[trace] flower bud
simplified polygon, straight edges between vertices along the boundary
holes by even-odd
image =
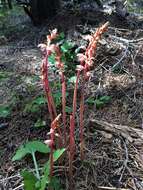
[[[81,71],[84,70],[84,66],[80,65],[77,65],[76,69],[77,71]]]

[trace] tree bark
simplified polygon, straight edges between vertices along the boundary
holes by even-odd
[[[60,10],[60,0],[30,0],[30,9],[32,17],[32,19],[35,23],[39,24],[40,23],[44,20],[48,18],[51,18],[55,16],[58,10],[59,8]]]

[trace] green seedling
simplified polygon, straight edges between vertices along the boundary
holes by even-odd
[[[71,114],[73,110],[71,107],[67,106],[65,108],[65,112],[69,114]]]
[[[46,145],[43,143],[39,141],[32,141],[20,146],[20,147],[16,152],[16,153],[12,159],[12,161],[16,161],[20,160],[26,156],[27,155],[31,155],[32,157],[35,169],[35,173],[24,170],[21,173],[21,174],[24,180],[24,189],[27,190],[45,190],[46,186],[52,185],[50,177],[49,178],[50,172],[50,160],[45,164],[41,173],[41,176],[40,173],[39,168],[37,162],[35,153],[37,152],[42,153],[50,153],[50,148]],[[53,154],[54,162],[56,162],[64,152],[66,150],[64,149],[57,149],[59,150],[55,150]],[[52,190],[56,190],[55,186]]]
[[[103,96],[101,97],[97,99],[96,99],[92,97],[88,98],[86,101],[89,105],[96,105],[97,110],[98,109],[102,107],[106,104],[110,102],[111,101],[111,97],[109,96]]]
[[[12,73],[11,72],[1,71],[0,74],[0,82],[7,80],[11,75],[12,77]]]
[[[42,128],[46,126],[46,121],[42,120],[43,119],[38,119],[34,125],[35,128]]]
[[[0,118],[8,118],[6,117],[10,116],[11,112],[11,110],[10,106],[6,105],[7,106],[2,105],[1,107],[0,105]]]
[[[50,174],[50,159],[44,166],[43,171],[44,175],[42,179],[41,180],[41,189],[39,190],[45,190],[47,182],[47,179],[49,179],[49,181],[48,182],[50,185],[50,180],[49,176]],[[62,156],[65,151],[64,147],[63,149],[59,149],[54,152],[53,155],[53,161],[55,162]]]
[[[35,113],[40,111],[40,107],[44,105],[45,103],[46,105],[46,98],[43,96],[39,96],[41,97],[36,97],[33,101],[27,104],[26,105],[24,109],[24,113]]]
[[[75,76],[73,76],[69,78],[68,82],[74,84],[76,83],[76,78],[78,77]]]
[[[61,103],[62,93],[59,91],[54,94],[53,95],[56,106],[57,107],[61,106]],[[68,95],[68,93],[66,93],[66,98]]]
[[[62,39],[60,43],[61,44],[60,46],[60,50],[62,54],[62,55],[61,59],[64,64],[65,74],[68,77],[70,77],[75,74],[76,64],[74,63],[76,59],[76,54],[74,50],[73,51],[74,45],[74,44],[63,39]],[[55,71],[58,69],[55,66],[56,61],[55,59],[55,55],[56,57],[55,53],[52,53],[48,58],[49,63],[52,70]]]
[[[36,175],[37,179],[40,179],[40,176],[38,167],[35,155],[35,152],[45,153],[49,153],[50,151],[50,149],[44,144],[38,141],[31,141],[33,142],[29,142],[24,145],[21,146],[17,151],[15,155],[12,159],[12,161],[20,160],[28,154],[31,154],[34,164],[36,172]]]

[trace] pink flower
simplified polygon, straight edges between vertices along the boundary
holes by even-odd
[[[80,71],[84,70],[84,66],[81,65],[77,65],[77,66],[76,70],[79,71]]]
[[[45,45],[47,44],[40,44],[39,43],[38,48],[40,48],[43,53],[45,51],[47,46]]]
[[[54,144],[53,143],[52,140],[45,140],[44,143],[50,147]]]
[[[86,60],[86,56],[84,54],[80,53],[78,55],[77,53],[78,61],[81,62],[85,62]]]

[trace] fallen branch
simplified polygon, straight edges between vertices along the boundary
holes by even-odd
[[[98,190],[131,190],[129,189],[121,188],[109,187],[104,187],[100,186],[99,185]]]
[[[111,37],[111,38],[116,40],[127,44],[132,43],[137,43],[143,41],[143,38],[133,39],[135,40],[130,40],[120,37],[115,36],[113,35],[108,36]]]
[[[93,127],[100,131],[102,131],[108,134],[116,135],[121,136],[126,139],[131,143],[133,143],[137,145],[143,145],[143,130],[140,129],[127,126],[112,124],[104,121],[100,121],[95,119],[91,119],[93,120],[90,120],[90,127]]]

